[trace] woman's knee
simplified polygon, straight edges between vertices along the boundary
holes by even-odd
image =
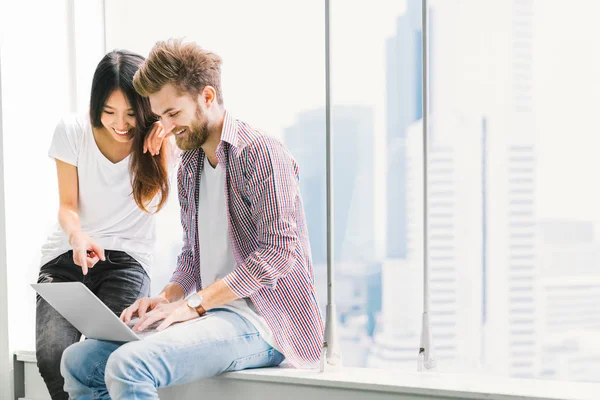
[[[38,349],[36,352],[37,364],[39,371],[41,375],[44,379],[50,378],[58,374],[57,368],[60,364],[61,360],[61,352],[53,351],[49,351],[46,349]]]

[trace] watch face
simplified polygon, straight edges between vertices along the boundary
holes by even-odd
[[[195,309],[195,308],[199,307],[202,303],[202,298],[201,296],[197,294],[194,294],[188,298],[187,302],[189,306]]]

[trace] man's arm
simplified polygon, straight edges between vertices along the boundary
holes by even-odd
[[[277,280],[289,273],[296,263],[295,252],[299,242],[296,219],[299,212],[297,201],[299,187],[293,159],[280,142],[268,137],[263,137],[249,147],[248,164],[253,170],[249,171],[249,194],[252,212],[252,218],[258,232],[259,247],[231,272],[223,278],[223,283],[238,297],[247,297],[263,287],[275,287]]]
[[[232,291],[229,288],[223,281],[221,278],[202,290],[198,292],[202,297],[202,307],[207,311],[211,309],[216,308],[220,306],[228,303],[238,298],[238,296]]]
[[[164,298],[170,303],[183,299],[185,296],[185,292],[183,288],[178,284],[173,282],[169,282],[163,289],[158,296]]]

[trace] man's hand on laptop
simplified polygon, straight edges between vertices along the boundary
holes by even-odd
[[[151,311],[142,316],[132,328],[134,332],[141,332],[157,322],[162,320],[162,322],[156,329],[157,331],[161,331],[173,324],[179,322],[184,322],[199,317],[198,312],[188,306],[186,300],[182,300],[171,303],[162,302],[161,304],[157,304]],[[158,299],[157,297],[150,300]]]
[[[120,316],[120,318],[125,324],[129,325],[133,317],[139,317],[139,322],[133,327],[139,326],[140,321],[144,319],[148,312],[155,309],[160,305],[167,304],[169,303],[167,299],[161,296],[157,296],[151,298],[145,297],[137,300],[130,306],[124,310]]]

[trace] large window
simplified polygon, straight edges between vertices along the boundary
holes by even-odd
[[[501,376],[600,381],[600,356],[597,337],[600,329],[600,267],[598,255],[598,196],[593,177],[597,165],[594,110],[599,101],[597,72],[600,52],[593,44],[589,9],[596,7],[594,2],[578,1],[565,8],[564,3],[526,0],[480,2],[476,0],[429,1],[428,45],[430,94],[428,165],[428,247],[430,275],[430,317],[440,371],[496,374]],[[407,0],[399,14],[358,2],[336,2],[333,9],[334,101],[357,106],[349,118],[341,108],[334,108],[334,127],[344,125],[341,120],[355,117],[360,120],[343,129],[346,136],[335,145],[349,146],[353,139],[361,145],[358,157],[349,149],[336,147],[336,153],[355,162],[338,170],[337,181],[349,194],[353,188],[344,179],[359,181],[364,173],[370,178],[340,206],[335,211],[350,216],[335,223],[345,233],[340,241],[339,286],[352,282],[353,291],[346,291],[341,310],[343,340],[370,344],[366,352],[362,346],[345,346],[345,359],[362,366],[414,368],[414,349],[418,341],[421,305],[419,288],[423,233],[421,75],[421,1]],[[343,247],[354,238],[351,223],[358,223],[363,240],[369,237],[374,226],[376,241],[374,259],[369,259],[368,239]],[[371,140],[362,139],[356,132],[369,129]],[[391,15],[397,19],[393,32],[387,24]],[[344,31],[344,25],[369,27]]]
[[[415,369],[420,329],[420,316],[422,300],[422,262],[419,227],[423,225],[416,192],[407,190],[422,186],[422,169],[413,164],[412,174],[408,172],[407,133],[421,117],[421,3],[408,4],[398,1],[380,1],[376,4],[363,1],[331,1],[332,125],[334,168],[334,196],[336,283],[343,365],[348,366]],[[311,241],[323,250],[313,254],[317,266],[325,262],[324,231],[318,232],[311,232]],[[324,185],[325,163],[321,162],[317,173]],[[305,195],[309,195],[315,186],[305,182]],[[309,209],[309,218],[321,219],[314,209]],[[318,146],[324,154],[325,141],[322,137]],[[320,213],[325,212],[325,203],[320,203]],[[417,163],[423,154],[416,154]]]
[[[595,116],[600,105],[600,50],[595,19],[600,7],[594,0],[429,0],[428,5],[429,112],[427,165],[430,316],[439,371],[600,382],[600,190],[595,189],[600,143]],[[415,369],[421,327],[424,241],[422,0],[338,0],[331,5],[332,113],[333,130],[336,297],[343,364],[354,367]],[[223,92],[227,110],[285,143],[299,164],[318,292],[323,312],[326,298],[326,233],[324,0],[210,1],[106,0],[104,13],[106,49],[125,48],[146,56],[155,41],[183,36],[223,56]],[[55,27],[40,37],[30,26],[17,43],[4,34],[2,45],[2,77],[10,331],[11,350],[34,347],[33,293],[26,285],[34,280],[41,244],[57,215],[56,181],[52,162],[45,156],[54,124],[66,111],[85,110],[85,85],[98,58],[77,59],[77,78],[70,74],[70,47],[86,48],[72,39],[74,31]],[[158,216],[156,261],[152,291],[158,293],[174,269],[182,238],[175,188],[168,205]],[[69,24],[74,11],[56,1],[42,10],[44,16]],[[23,49],[32,47],[39,53],[24,55]]]
[[[521,0],[481,2],[474,0],[430,1],[431,123],[428,174],[430,185],[429,209],[432,325],[442,370],[467,370],[508,376],[600,381],[600,355],[597,338],[600,328],[600,266],[598,256],[598,192],[593,179],[597,163],[594,110],[598,103],[598,64],[600,52],[592,43],[595,33],[589,12],[598,5],[590,1],[569,2]]]

